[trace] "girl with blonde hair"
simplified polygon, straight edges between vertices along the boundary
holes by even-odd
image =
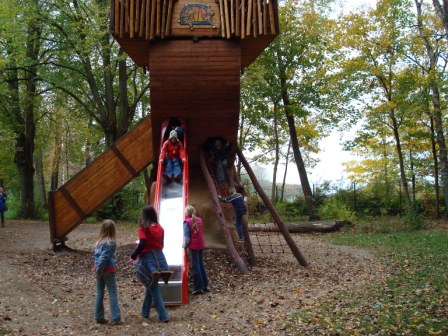
[[[104,316],[104,297],[105,287],[107,287],[109,298],[111,321],[110,325],[118,325],[122,324],[121,317],[121,313],[118,302],[118,294],[115,276],[117,259],[116,254],[116,229],[114,221],[108,219],[103,221],[94,252],[94,269],[96,276],[96,291],[94,313],[94,317],[97,323],[104,324],[108,322]]]
[[[185,218],[183,226],[184,232],[184,240],[183,247],[189,249],[190,253],[194,284],[194,289],[192,293],[194,295],[200,294],[205,291],[209,291],[207,274],[203,262],[203,252],[205,245],[203,234],[203,226],[202,219],[196,215],[195,207],[188,205],[185,209]]]

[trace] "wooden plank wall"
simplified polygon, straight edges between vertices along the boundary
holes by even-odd
[[[160,39],[177,34],[172,32],[172,27],[176,25],[178,18],[179,8],[189,2],[185,0],[111,0],[110,30],[113,35],[120,38],[144,38],[148,40]],[[272,0],[218,0],[219,13],[215,13],[219,35],[223,38],[229,39],[235,37],[243,39],[250,36],[255,37],[262,35],[276,35],[278,25],[277,2]],[[204,30],[190,31],[187,25],[185,29],[189,35],[204,35]],[[209,5],[214,5],[215,1],[211,0]],[[205,1],[199,0],[202,4]]]
[[[149,58],[150,72],[151,111],[153,126],[154,155],[158,155],[160,144],[160,126],[163,120],[171,116],[183,117],[187,125],[186,134],[188,138],[188,151],[190,166],[199,165],[199,149],[208,137],[221,136],[236,144],[237,139],[239,118],[241,56],[239,42],[221,40],[201,40],[197,42],[182,40],[159,41],[152,44]]]
[[[153,159],[152,144],[151,120],[149,115],[143,119],[128,133],[121,138],[105,152],[61,187],[53,193],[52,213],[50,215],[50,227],[52,243],[62,239],[94,211],[140,173]]]

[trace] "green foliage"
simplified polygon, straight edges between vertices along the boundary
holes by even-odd
[[[307,331],[315,335],[439,335],[447,333],[448,318],[446,303],[448,299],[448,250],[448,233],[435,230],[428,231],[395,232],[386,234],[371,232],[369,235],[356,230],[349,233],[330,235],[329,239],[335,243],[366,248],[377,253],[388,266],[395,271],[384,284],[373,284],[341,292],[324,298],[298,312],[294,319],[294,326],[289,326],[295,335],[302,335],[301,327],[306,325]]]
[[[325,202],[322,206],[319,207],[318,212],[321,219],[342,220],[350,220],[353,216],[353,211],[351,211],[349,206],[341,199],[334,197]]]
[[[307,208],[304,199],[298,199],[293,202],[280,202],[276,204],[276,208],[280,215],[283,220],[288,221],[297,221],[306,220],[307,216]]]

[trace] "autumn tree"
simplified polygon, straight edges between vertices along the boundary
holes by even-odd
[[[0,30],[0,49],[1,65],[0,77],[2,88],[0,92],[1,96],[0,103],[0,112],[5,120],[4,125],[11,129],[15,137],[15,147],[14,162],[19,176],[21,205],[18,213],[21,218],[33,218],[35,214],[34,191],[34,176],[35,172],[34,159],[36,127],[36,122],[39,104],[38,97],[40,93],[39,77],[44,56],[43,36],[46,10],[41,1],[35,0],[18,3],[6,1],[2,2],[0,13],[3,24]]]

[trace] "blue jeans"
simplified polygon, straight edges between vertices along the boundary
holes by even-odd
[[[108,291],[109,297],[110,311],[111,319],[114,320],[121,320],[121,313],[118,302],[118,295],[116,283],[116,279],[115,272],[109,273],[104,273],[100,279],[96,279],[96,296],[95,301],[94,316],[95,320],[104,319],[104,296],[105,288],[106,286]]]
[[[182,174],[182,172],[181,168],[179,164],[179,159],[171,159],[167,158],[166,160],[165,158],[165,168],[164,173],[170,177],[174,176],[174,177],[178,176]]]
[[[216,167],[216,178],[219,185],[223,184],[226,178],[227,161],[226,159],[224,160],[217,160],[215,161]]]
[[[206,271],[204,267],[203,260],[203,250],[194,250],[190,249],[191,260],[193,273],[194,285],[194,291],[199,291],[206,290],[208,286],[208,279]]]
[[[164,304],[161,294],[159,284],[151,288],[146,288],[146,290],[142,308],[141,313],[143,317],[149,318],[150,312],[150,308],[154,300],[154,305],[158,315],[160,321],[169,321],[169,316]]]
[[[155,272],[168,271],[169,269],[166,259],[162,250],[155,250],[153,251],[147,252],[142,255],[137,262],[136,267],[136,275],[138,279],[142,282],[145,287],[149,286],[152,281],[151,273]]]
[[[244,215],[238,215],[240,216],[236,216],[236,226],[238,237],[239,239],[243,239],[243,220]]]

